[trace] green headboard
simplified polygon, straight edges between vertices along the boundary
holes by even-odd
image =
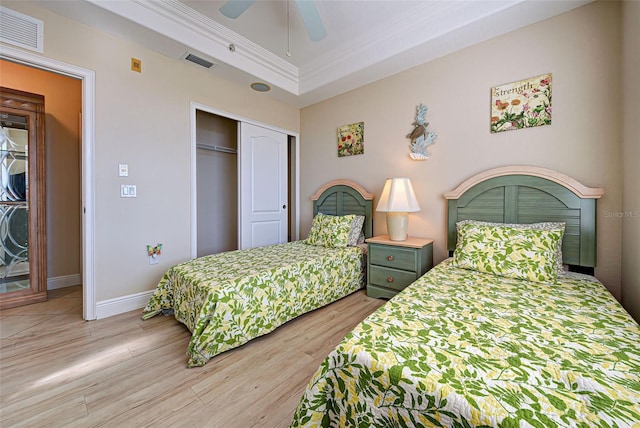
[[[313,213],[314,217],[319,213],[330,215],[345,215],[350,214],[365,215],[365,221],[363,227],[366,239],[373,236],[373,194],[368,192],[360,185],[352,181],[343,179],[341,180],[335,180],[324,185],[310,198],[313,200]]]
[[[566,222],[566,227],[563,242],[563,263],[576,267],[571,269],[592,273],[596,263],[596,202],[604,193],[603,189],[586,187],[574,179],[552,170],[529,166],[511,166],[489,170],[468,179],[454,190],[444,195],[448,202],[448,249],[451,253],[455,248],[457,235],[456,230],[456,222],[467,219],[504,223]]]

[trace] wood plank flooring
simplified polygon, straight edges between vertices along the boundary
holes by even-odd
[[[297,318],[274,331],[243,346],[216,356],[202,368],[186,369],[186,350],[190,336],[189,331],[172,317],[158,316],[146,321],[140,319],[141,311],[134,311],[101,320],[86,322],[82,320],[82,294],[80,286],[51,291],[48,302],[0,311],[0,423],[1,427],[231,427],[287,427],[304,388],[323,359],[354,326],[386,301],[367,297],[363,289],[333,304]]]

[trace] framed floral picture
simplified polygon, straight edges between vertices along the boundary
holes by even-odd
[[[491,121],[490,128],[493,133],[547,125],[551,125],[551,90],[552,74],[547,74],[491,88]]]
[[[337,141],[338,157],[341,157],[355,155],[359,155],[364,153],[364,122],[359,122],[353,124],[342,126],[337,129]]]

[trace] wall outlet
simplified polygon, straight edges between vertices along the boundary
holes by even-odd
[[[149,257],[149,264],[152,265],[158,264],[158,259],[161,253],[162,249],[162,245],[163,244],[159,243],[155,246],[147,245],[146,247],[147,253]]]

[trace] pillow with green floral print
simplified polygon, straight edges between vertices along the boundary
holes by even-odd
[[[356,215],[334,216],[319,213],[313,218],[312,226],[306,241],[307,244],[334,248],[347,247],[349,242],[349,235]]]
[[[486,222],[474,220],[465,220],[458,222],[456,226],[467,224],[475,224],[491,226],[504,226],[516,228],[544,230],[562,229],[564,235],[566,223],[562,222],[550,222],[528,223],[517,224],[503,223]],[[562,245],[562,238],[558,243],[556,250],[555,268],[558,276],[566,275],[563,264]]]
[[[564,227],[552,229],[543,229],[523,228],[518,225],[506,225],[502,224],[492,225],[473,223],[457,223],[458,239],[452,262],[454,266],[502,276],[538,282],[553,283],[557,281],[558,274],[556,264],[556,254],[558,243],[562,241]]]

